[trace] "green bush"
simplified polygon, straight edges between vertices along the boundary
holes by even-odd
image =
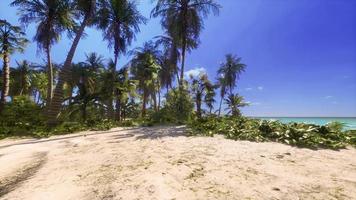
[[[320,126],[312,124],[294,123],[284,124],[278,121],[273,121],[250,119],[243,117],[226,117],[222,118],[212,117],[206,117],[199,120],[196,120],[188,124],[193,135],[198,135],[196,134],[211,136],[215,134],[221,134],[230,139],[239,140],[246,140],[259,142],[268,141],[278,142],[295,146],[313,148],[324,148],[337,149],[342,148],[349,144],[355,146],[356,142],[356,131],[349,131],[343,132],[339,124],[335,123],[331,123],[325,126]]]
[[[6,104],[2,113],[0,116],[0,133],[3,137],[14,136],[18,136],[31,135],[34,131],[40,127],[43,128],[45,124],[44,123],[44,118],[42,114],[42,108],[33,102],[29,97],[25,96],[16,96],[11,102]]]
[[[156,121],[164,121],[181,124],[188,122],[193,112],[194,105],[188,91],[185,90],[173,89],[166,95],[166,102],[165,100],[164,108],[159,112],[158,112],[156,116],[153,116],[153,120]]]
[[[110,129],[118,126],[119,124],[116,122],[111,120],[103,119],[105,120],[101,120],[97,121],[91,125],[90,130],[97,131],[109,130]],[[89,127],[89,124],[88,125]]]
[[[55,135],[62,134],[75,133],[73,132],[83,131],[88,129],[88,127],[79,122],[63,122],[63,123],[56,127],[52,130],[51,129],[51,133]]]

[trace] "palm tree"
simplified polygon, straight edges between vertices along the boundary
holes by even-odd
[[[9,58],[11,54],[17,51],[22,52],[23,52],[25,47],[28,42],[28,41],[25,37],[24,39],[25,34],[20,27],[11,25],[10,23],[5,20],[0,20],[0,55],[2,55],[3,59],[3,68],[2,72],[3,78],[2,89],[0,101],[0,113],[1,113],[6,102],[6,98],[9,92],[10,80],[10,73]]]
[[[28,61],[24,60],[25,61],[19,62],[16,61],[18,67],[11,70],[12,71],[11,75],[13,82],[12,81],[12,86],[10,88],[10,92],[12,96],[22,95],[26,95],[30,96],[31,92],[32,84],[31,85],[33,71],[32,67]]]
[[[179,81],[179,77],[177,64],[179,61],[180,53],[175,42],[172,37],[166,36],[159,36],[155,38],[157,39],[155,43],[156,48],[157,48],[162,45],[163,49],[163,53],[160,59],[161,70],[160,71],[160,82],[162,87],[166,87],[168,94],[168,89],[171,88],[175,78],[175,74],[177,77],[178,83]]]
[[[72,64],[72,60],[74,56],[77,47],[86,27],[91,24],[92,19],[96,10],[96,0],[75,0],[75,7],[79,16],[83,19],[80,26],[76,32],[72,45],[69,51],[63,66],[62,70],[60,71],[56,87],[55,88],[53,97],[50,106],[48,110],[48,119],[47,123],[49,126],[53,126],[57,124],[57,118],[60,111],[61,105],[63,101],[63,93],[64,95],[63,87],[64,83],[70,80],[70,76]]]
[[[98,83],[97,85],[99,75],[98,72],[99,71],[95,66],[97,65],[92,65],[85,62],[80,62],[82,63],[75,64],[73,65],[72,72],[73,76],[71,77],[73,78],[72,82],[74,82],[76,87],[78,88],[78,92],[76,92],[76,96],[73,97],[73,101],[70,103],[70,107],[72,105],[79,105],[79,109],[81,112],[83,121],[87,121],[87,108],[90,104],[94,104],[95,105],[99,99],[99,93],[100,95]]]
[[[218,85],[213,84],[209,81],[206,85],[206,94],[204,100],[204,101],[206,105],[209,109],[209,113],[211,114],[212,112],[213,107],[214,109],[214,103],[216,102],[215,98],[216,94],[215,89],[219,88],[218,87]]]
[[[226,61],[222,63],[219,69],[218,68],[218,73],[219,77],[218,80],[220,87],[220,95],[221,97],[219,109],[219,117],[221,112],[222,101],[224,98],[227,91],[228,89],[231,95],[232,93],[233,95],[233,90],[236,86],[236,83],[239,78],[240,74],[245,71],[246,65],[242,63],[241,62],[242,58],[235,56],[231,54],[227,54],[226,57]]]
[[[51,49],[54,44],[58,42],[62,33],[67,30],[73,30],[75,23],[73,19],[73,14],[72,8],[68,0],[35,0],[37,1],[29,0],[15,0],[10,4],[13,6],[19,6],[19,10],[21,14],[20,20],[23,24],[27,25],[31,23],[37,23],[37,29],[33,40],[37,42],[38,49],[45,52],[47,59],[47,70],[48,82],[47,101],[47,105],[49,105],[53,95],[54,76],[52,63],[51,56]]]
[[[134,80],[137,80],[138,84],[138,89],[140,89],[142,93],[142,108],[141,112],[143,118],[146,113],[146,106],[149,97],[157,88],[155,84],[158,77],[158,73],[160,69],[159,62],[160,52],[154,46],[152,42],[146,42],[143,47],[138,48],[134,49],[131,53],[134,57],[130,63],[131,71]]]
[[[184,69],[186,52],[191,50],[197,48],[199,41],[199,37],[200,33],[204,26],[204,22],[203,19],[207,17],[211,10],[214,14],[218,14],[219,12],[220,5],[214,2],[214,0],[158,0],[157,4],[150,14],[154,17],[162,16],[161,23],[164,29],[166,29],[168,34],[174,39],[181,50],[182,54],[182,59],[180,73],[180,77],[179,84],[181,89],[183,87]]]
[[[123,109],[130,96],[135,96],[136,87],[136,83],[137,81],[130,79],[129,74],[129,69],[128,67],[124,67],[119,70],[116,74],[115,88],[116,92],[116,120],[121,121],[125,112],[123,112]]]
[[[99,9],[95,19],[95,23],[97,24],[98,28],[103,31],[103,37],[108,43],[108,48],[113,48],[114,52],[114,62],[115,68],[117,65],[119,54],[125,54],[128,46],[129,46],[134,38],[136,33],[140,32],[139,24],[146,24],[146,18],[140,14],[137,8],[135,1],[125,0],[99,0]]]
[[[227,110],[229,110],[228,114],[230,114],[231,113],[233,117],[241,116],[241,113],[239,108],[244,107],[249,105],[249,104],[245,102],[243,97],[238,95],[239,94],[229,94],[228,98],[226,99],[225,100],[225,101],[228,106]]]
[[[100,55],[94,52],[92,52],[88,54],[85,54],[86,59],[85,62],[81,63],[84,65],[90,70],[95,72],[98,73],[104,70],[104,60],[103,56]]]
[[[191,91],[196,104],[197,113],[197,117],[200,118],[201,118],[202,112],[202,105],[203,101],[207,98],[208,94],[211,93],[212,88],[213,90],[213,86],[212,84],[209,80],[207,74],[201,74],[197,77],[195,77],[191,76]]]

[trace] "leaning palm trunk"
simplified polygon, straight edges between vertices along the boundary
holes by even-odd
[[[4,46],[3,63],[3,84],[1,96],[0,105],[0,115],[1,113],[2,112],[6,102],[6,97],[7,97],[9,92],[10,78],[10,72],[9,61],[9,57],[7,52],[7,48],[5,47]]]
[[[50,105],[48,111],[48,118],[47,125],[51,127],[55,126],[58,122],[57,119],[60,112],[61,107],[63,100],[63,87],[64,83],[69,81],[68,80],[70,79],[70,75],[72,67],[72,60],[74,56],[77,47],[82,36],[84,32],[85,27],[88,25],[92,15],[92,10],[86,14],[82,23],[74,39],[71,47],[64,64],[63,68],[60,73],[59,75],[58,82],[55,88],[54,94]],[[91,3],[91,8],[93,9],[95,6],[96,1],[92,0]]]

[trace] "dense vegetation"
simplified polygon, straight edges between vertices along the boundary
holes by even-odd
[[[243,117],[240,108],[248,105],[242,96],[235,92],[240,75],[247,69],[240,57],[229,53],[217,71],[216,80],[211,79],[204,73],[194,76],[185,76],[185,64],[187,53],[197,48],[200,43],[199,36],[204,27],[204,19],[211,13],[217,15],[221,6],[212,0],[157,0],[156,5],[152,11],[151,17],[160,17],[164,34],[147,41],[142,47],[130,48],[131,44],[140,30],[140,26],[146,24],[147,20],[137,9],[137,1],[131,0],[13,0],[10,6],[15,6],[19,12],[19,22],[26,27],[32,23],[37,27],[33,41],[37,44],[39,52],[43,54],[45,62],[39,64],[27,60],[17,61],[17,67],[10,66],[11,55],[16,52],[23,52],[30,41],[26,37],[25,31],[19,26],[12,25],[4,19],[0,19],[0,54],[3,60],[0,84],[1,88],[0,115],[0,138],[12,136],[31,136],[40,137],[83,130],[104,130],[117,126],[167,124],[189,124],[193,133],[212,135],[221,133],[229,138],[257,141],[276,141],[298,146],[339,148],[355,142],[355,136],[350,132],[344,133],[338,125],[319,126],[302,124],[286,124],[248,119]],[[103,40],[113,52],[113,57],[108,59],[95,52],[85,52],[86,59],[79,62],[72,62],[77,47],[87,27],[93,27],[102,32]],[[60,42],[65,34],[73,41],[66,58],[62,63],[53,63],[51,55],[53,46]],[[125,55],[130,56],[131,60],[124,66],[118,67],[118,60]],[[218,103],[218,108],[213,107]]]
[[[218,86],[209,81],[206,75],[201,75],[204,79],[204,87],[209,82],[209,88],[204,88],[200,91],[194,90],[197,94],[195,99],[191,98],[190,80],[185,80],[184,69],[186,53],[198,47],[200,42],[199,37],[201,31],[204,27],[204,20],[211,12],[218,14],[220,6],[212,0],[186,0],[182,1],[158,0],[152,12],[150,17],[162,17],[161,21],[165,34],[148,41],[141,47],[129,49],[132,42],[140,31],[140,26],[145,24],[148,20],[137,10],[137,0],[41,0],[37,1],[27,0],[13,0],[10,4],[18,9],[19,21],[23,26],[14,26],[4,19],[0,19],[0,53],[3,60],[3,66],[1,72],[0,137],[19,135],[46,136],[54,133],[67,132],[88,129],[104,129],[121,125],[165,123],[185,123],[190,119],[193,112],[194,104],[193,99],[199,106],[200,114],[203,101],[208,103],[211,111],[214,102],[215,90]],[[96,53],[86,52],[86,60],[74,63],[73,59],[78,45],[87,27],[93,27],[102,32],[103,38],[109,49],[113,51],[113,58],[107,59]],[[26,37],[26,31],[21,27],[27,27],[33,23],[37,30],[33,39],[44,58],[45,63],[35,63],[27,60],[17,61],[17,66],[10,66],[11,55],[16,52],[23,52],[30,41]],[[52,60],[52,47],[61,41],[61,37],[67,35],[72,41],[67,57],[62,63],[55,64]],[[118,61],[123,55],[128,55],[133,59],[124,66],[118,67]],[[200,81],[200,77],[191,77]]]
[[[337,122],[333,122],[323,126],[311,124],[295,123],[284,124],[278,121],[253,119],[242,117],[221,117],[209,116],[197,120],[190,124],[191,132],[192,135],[201,135],[214,136],[215,134],[219,134],[223,135],[227,138],[237,140],[245,140],[259,142],[269,141],[282,143],[294,146],[312,148],[314,149],[319,148],[326,148],[337,149],[346,147],[348,145],[352,145],[356,148],[356,131],[343,131],[343,124]]]

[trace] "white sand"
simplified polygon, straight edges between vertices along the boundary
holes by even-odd
[[[159,127],[155,128],[141,128],[129,130],[116,129],[103,133],[88,132],[83,137],[83,133],[66,136],[59,136],[41,140],[6,140],[0,141],[0,199],[16,200],[21,199],[41,200],[92,199],[175,199],[179,200],[200,199],[350,199],[356,199],[356,149],[350,148],[338,151],[301,149],[275,143],[258,143],[228,140],[221,137],[210,138],[206,137],[185,137],[183,127]]]

